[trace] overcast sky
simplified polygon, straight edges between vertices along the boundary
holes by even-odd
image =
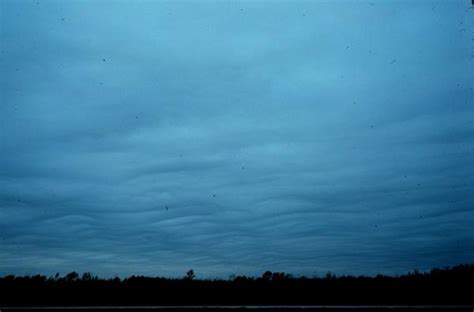
[[[431,1],[310,1],[306,2],[246,1],[28,1],[1,0],[0,127],[0,275],[89,271],[102,276],[137,274],[181,277],[192,267],[198,277],[227,277],[231,274],[259,275],[265,270],[282,271],[296,275],[349,274],[395,274],[474,262],[474,13],[469,0]]]

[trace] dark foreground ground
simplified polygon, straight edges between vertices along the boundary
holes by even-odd
[[[125,307],[120,307],[29,307],[19,307],[1,308],[2,311],[23,312],[40,311],[69,312],[73,311],[90,312],[120,311],[127,312],[152,312],[161,311],[184,312],[274,312],[292,311],[293,312],[349,312],[378,311],[403,312],[426,311],[433,311],[446,312],[451,311],[455,312],[468,311],[474,311],[474,306],[384,306],[305,306],[295,307],[283,306],[275,307],[241,306],[219,307],[181,307],[155,306],[147,307],[143,306],[139,307]]]
[[[337,277],[331,273],[322,278],[295,278],[283,273],[266,272],[259,278],[240,276],[227,280],[196,280],[191,270],[183,279],[170,279],[155,277],[133,276],[126,278],[100,279],[88,273],[81,275],[73,272],[63,277],[59,276],[49,277],[39,275],[22,277],[8,276],[0,277],[0,308],[3,312],[12,310],[19,311],[44,310],[65,311],[77,310],[84,311],[188,311],[264,311],[268,312],[281,311],[419,311],[474,311],[474,265],[462,265],[451,268],[435,269],[425,273],[416,272],[394,277],[389,276],[359,277],[345,276]]]

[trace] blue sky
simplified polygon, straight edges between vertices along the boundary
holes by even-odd
[[[231,274],[260,275],[264,270],[282,271],[296,275],[316,275],[331,271],[340,274],[395,274],[474,261],[474,189],[474,12],[469,1],[215,1],[4,1],[0,2],[1,36],[0,97],[0,275],[89,271],[104,276],[136,274],[180,276],[193,267],[198,277],[226,277]]]

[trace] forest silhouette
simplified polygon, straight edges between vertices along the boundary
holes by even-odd
[[[58,274],[48,277],[43,275],[25,276],[15,276],[11,275],[0,277],[0,307],[26,306],[137,305],[454,305],[474,305],[474,265],[460,265],[451,268],[433,269],[429,272],[421,273],[417,271],[399,276],[337,276],[329,272],[323,277],[293,277],[287,273],[266,271],[261,277],[233,276],[227,280],[220,279],[208,280],[197,279],[193,270],[188,271],[183,277],[174,279],[159,277],[133,276],[122,279],[118,277],[107,279],[101,279],[90,273],[79,274],[75,272],[62,276]]]

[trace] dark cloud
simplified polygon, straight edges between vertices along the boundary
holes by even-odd
[[[474,139],[472,12],[466,12],[464,1],[415,3],[378,0],[372,4],[307,2],[269,4],[262,2],[154,3],[41,1],[1,2],[0,207],[0,274],[46,273],[88,270],[100,275],[155,274],[179,277],[192,267],[200,277],[234,274],[258,274],[267,269],[310,275],[328,272],[360,274],[397,273],[474,261],[474,242],[470,229],[473,218]],[[465,31],[458,31],[461,20]]]

